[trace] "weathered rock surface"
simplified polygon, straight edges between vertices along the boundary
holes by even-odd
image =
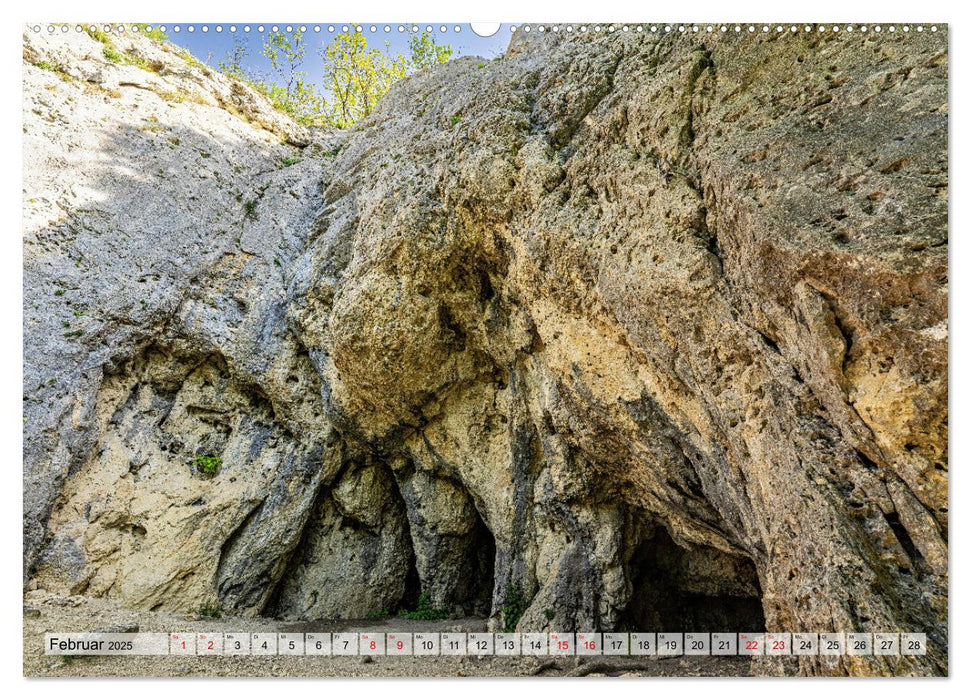
[[[25,574],[34,588],[115,599],[137,609],[191,610],[214,602],[229,610],[300,618],[353,617],[414,602],[419,591],[438,609],[495,615],[521,592],[520,629],[776,629],[788,631],[926,631],[932,647],[927,657],[801,657],[802,673],[943,673],[947,665],[947,35],[656,36],[621,34],[520,36],[498,62],[460,59],[402,82],[350,132],[308,134],[251,93],[168,46],[137,37],[113,41],[152,69],[113,64],[88,36],[25,36]],[[197,455],[221,456],[223,468],[211,479],[192,464]]]

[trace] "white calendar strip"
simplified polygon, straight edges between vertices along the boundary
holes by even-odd
[[[925,655],[927,646],[926,633],[669,633],[618,632],[546,633],[425,632],[416,633],[330,632],[301,633],[296,632],[179,632],[175,633],[45,633],[45,655],[314,656],[583,656],[606,655],[671,657],[676,656],[794,656],[808,655],[903,656]]]

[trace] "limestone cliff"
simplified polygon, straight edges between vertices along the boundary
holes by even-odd
[[[525,603],[518,629],[926,631],[932,646],[928,657],[801,657],[802,673],[943,673],[947,664],[947,35],[765,35],[535,34],[517,37],[501,60],[459,59],[399,83],[371,116],[347,132],[309,132],[273,110],[259,95],[164,43],[133,37],[111,39],[124,61],[107,60],[100,42],[86,35],[24,35],[24,314],[25,578],[31,588],[113,598],[135,609],[195,610],[205,603],[254,614],[304,619],[355,617],[412,603],[421,591],[435,607],[496,617],[513,596]],[[194,460],[202,454],[221,458],[218,474],[205,473]]]

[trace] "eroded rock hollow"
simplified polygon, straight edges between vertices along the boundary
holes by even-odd
[[[416,603],[498,619],[512,596],[522,600],[521,630],[925,631],[933,645],[927,657],[841,657],[836,673],[945,673],[947,661],[947,32],[886,39],[875,35],[660,36],[620,33],[518,37],[500,60],[458,59],[397,84],[372,115],[347,132],[309,132],[247,87],[201,65],[172,45],[130,36],[114,42],[140,65],[107,61],[99,42],[85,34],[25,36],[24,311],[25,579],[29,588],[113,599],[133,609],[195,610],[202,606],[293,619],[355,618]],[[800,658],[802,673],[834,672],[816,657]]]

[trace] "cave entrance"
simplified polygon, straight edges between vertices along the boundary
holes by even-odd
[[[494,536],[476,510],[474,526],[464,535],[430,535],[426,532],[419,545],[425,556],[421,557],[412,551],[403,596],[397,608],[410,612],[422,609],[421,597],[425,596],[425,606],[463,617],[487,617],[491,614],[496,548]],[[424,558],[423,566],[418,562]]]
[[[496,543],[493,535],[477,512],[475,525],[468,537],[464,567],[456,585],[454,599],[455,604],[465,616],[488,617],[491,612],[494,583],[494,572],[496,553]]]
[[[619,629],[629,631],[689,632],[766,631],[759,581],[754,563],[747,557],[727,554],[712,548],[700,546],[689,549],[679,546],[664,527],[658,527],[634,549],[629,562],[629,574],[634,588],[629,604],[619,620]]]

